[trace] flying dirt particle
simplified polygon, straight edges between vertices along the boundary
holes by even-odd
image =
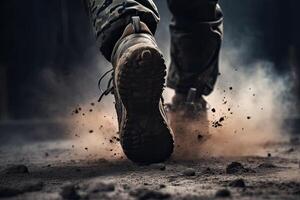
[[[87,151],[88,151],[88,148],[87,147],[83,148]]]
[[[218,121],[214,121],[213,123],[212,121],[212,127],[216,128],[224,126]]]
[[[267,154],[268,157],[272,157],[272,154],[270,153]]]
[[[257,94],[253,94],[254,98],[256,95]]]
[[[44,154],[45,157],[48,157],[49,155],[48,151],[47,153],[46,151]]]
[[[13,165],[11,166],[10,166],[3,170],[4,173],[7,174],[28,174],[29,172],[28,168],[26,167],[28,166],[22,165]]]
[[[79,113],[79,110],[77,109],[75,109],[72,114],[74,113],[77,114]]]
[[[224,101],[223,105],[224,103],[224,105],[227,104],[227,101]]]
[[[252,118],[249,116],[247,116],[247,119],[250,120]]]
[[[171,195],[167,193],[164,193],[152,190],[145,188],[139,188],[134,190],[133,190],[129,192],[129,195],[135,197],[137,199],[143,200],[154,199],[167,199],[171,197]]]
[[[70,183],[66,183],[68,184],[63,185],[61,189],[60,196],[64,199],[68,199],[79,200],[80,198],[80,197],[77,190],[78,190],[78,186],[75,186],[77,185]]]
[[[217,109],[213,108],[210,110],[214,113],[217,111],[215,110]]]
[[[195,176],[196,174],[196,173],[195,169],[191,168],[188,168],[182,171],[182,175],[187,176]]]
[[[224,121],[226,119],[223,117],[222,116],[219,120],[220,123]]]
[[[75,137],[81,138],[80,137],[78,134],[75,134]]]
[[[107,116],[104,116],[105,119]]]
[[[80,111],[83,109],[80,107],[77,109]]]
[[[228,108],[228,111],[231,111],[231,108]]]
[[[89,133],[93,133],[94,131],[93,130],[89,130]]]
[[[232,90],[233,88],[234,87],[229,87],[229,90]]]
[[[94,104],[92,101],[91,106],[95,106],[95,102]]]
[[[197,138],[199,142],[200,141],[203,139],[203,135],[199,134],[198,134]]]
[[[75,148],[75,145],[72,145],[72,148]]]
[[[89,109],[89,112],[93,112],[93,109]]]
[[[85,113],[82,113],[82,116],[85,116]]]
[[[222,190],[218,190],[215,195],[215,197],[220,198],[226,198],[231,197],[231,192],[227,189],[220,189]]]
[[[49,164],[48,163],[47,167],[51,167],[53,165]]]
[[[233,115],[233,112],[230,112],[231,115]]]
[[[246,186],[246,185],[243,179],[237,179],[235,180],[234,180],[231,182],[229,184],[230,187],[245,188]]]

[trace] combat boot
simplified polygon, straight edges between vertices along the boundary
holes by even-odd
[[[201,148],[201,144],[205,141],[210,137],[209,132],[209,124],[207,112],[207,103],[202,96],[197,95],[197,91],[195,88],[191,88],[188,94],[176,93],[172,100],[171,104],[167,104],[166,108],[172,129],[174,133],[176,144],[176,150],[175,152],[177,156],[187,158],[193,158],[198,155],[197,147]]]
[[[133,17],[131,23],[126,28],[123,35],[116,45],[113,52],[111,61],[113,66],[113,75],[114,93],[116,102],[115,104],[118,117],[120,139],[121,145],[126,156],[135,163],[148,164],[162,162],[169,158],[173,151],[173,134],[167,120],[162,101],[162,93],[164,88],[166,72],[165,62],[153,36],[145,24],[140,21],[139,17]]]

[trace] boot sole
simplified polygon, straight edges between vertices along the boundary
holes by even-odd
[[[161,54],[157,49],[149,47],[140,47],[128,54],[124,59],[124,64],[118,68],[120,69],[118,74],[117,81],[119,95],[126,112],[125,120],[120,130],[121,145],[126,156],[134,162],[142,164],[148,164],[162,162],[169,158],[173,152],[174,144],[172,133],[165,119],[161,113],[159,106],[164,86],[166,73],[166,68],[164,60]]]

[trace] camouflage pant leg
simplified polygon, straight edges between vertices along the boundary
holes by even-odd
[[[217,3],[218,0],[191,0],[187,1],[177,0],[168,0],[169,7],[173,15],[172,22],[170,26],[171,34],[171,64],[169,72],[167,85],[180,93],[187,93],[191,87],[197,88],[199,95],[207,95],[211,93],[213,89],[219,73],[218,64],[219,53],[221,45],[223,32],[222,27],[222,13]]]
[[[94,28],[96,34],[98,46],[105,57],[109,60],[114,46],[117,41],[121,36],[125,28],[130,22],[132,16],[140,16],[141,20],[146,23],[150,30],[154,33],[156,30],[157,24],[159,20],[159,15],[156,7],[152,0],[85,0],[87,5]]]

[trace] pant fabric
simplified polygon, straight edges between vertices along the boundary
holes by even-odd
[[[192,87],[197,89],[199,95],[207,95],[212,92],[219,73],[219,54],[221,46],[223,33],[223,16],[217,0],[191,0],[187,1],[177,0],[168,0],[168,5],[172,15],[172,21],[170,25],[171,41],[171,62],[167,79],[167,86],[174,89],[179,93],[187,93]],[[139,16],[143,22],[146,24],[154,35],[160,18],[157,8],[152,0],[85,0],[91,19],[94,28],[98,46],[106,59],[110,60],[112,51],[116,43],[121,36],[125,27],[130,23],[132,16]]]

